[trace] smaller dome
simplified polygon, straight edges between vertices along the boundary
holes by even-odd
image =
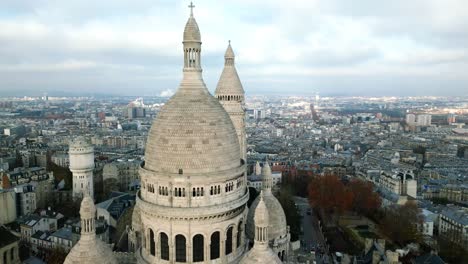
[[[264,193],[263,198],[264,203],[268,211],[269,221],[269,229],[268,236],[270,241],[274,240],[278,238],[283,237],[287,235],[287,223],[285,214],[283,209],[281,205],[277,199],[271,194]],[[254,241],[255,231],[255,220],[254,220],[256,208],[259,206],[260,201],[260,197],[257,197],[252,204],[249,210],[247,219],[246,228],[246,236],[250,239],[248,240]]]
[[[94,218],[95,216],[96,208],[92,199],[89,195],[85,195],[81,203],[80,210],[80,215],[82,219]]]
[[[201,36],[199,28],[197,23],[194,17],[191,15],[188,20],[185,27],[183,37],[183,42],[201,42]]]

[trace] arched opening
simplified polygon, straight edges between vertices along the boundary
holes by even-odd
[[[176,262],[186,262],[186,238],[182,235],[176,235],[175,239],[176,253]]]
[[[150,242],[149,240],[150,246],[150,254],[153,256],[155,256],[155,244],[154,233],[152,229],[150,229]]]
[[[199,262],[204,261],[204,239],[203,235],[199,234],[193,237],[193,262]]]
[[[239,223],[237,230],[237,235],[236,244],[238,248],[241,246],[241,238],[243,230],[242,227],[242,219]]]
[[[281,253],[281,261],[284,261],[285,253],[284,249]]]
[[[169,253],[168,236],[164,233],[160,233],[160,243],[161,259],[165,260],[169,260]]]
[[[14,252],[15,254],[15,248],[12,248],[10,252],[10,256],[11,260],[14,260],[15,256]],[[12,262],[13,264],[13,261]]]
[[[210,248],[210,259],[212,260],[216,259],[220,257],[220,232],[218,231],[216,232],[215,232],[211,235]]]
[[[7,259],[8,261],[7,256],[7,251],[5,251],[3,255],[3,263],[7,263]]]
[[[229,227],[226,234],[225,249],[225,255],[232,253],[233,249],[233,227]]]

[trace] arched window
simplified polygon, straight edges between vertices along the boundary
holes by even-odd
[[[204,239],[203,235],[199,234],[198,234],[193,237],[193,262],[199,262],[204,261]]]
[[[285,253],[284,249],[281,253],[281,261],[284,261]]]
[[[229,227],[226,234],[225,249],[225,255],[232,253],[233,249],[233,227]]]
[[[153,256],[155,256],[155,246],[154,233],[151,228],[150,231],[150,242],[149,240],[150,246],[150,254]]]
[[[14,252],[15,254],[15,248],[12,248],[10,252],[11,256],[10,254],[11,260],[14,260],[15,256]]]
[[[215,232],[211,235],[210,252],[210,259],[212,260],[216,259],[220,257],[220,232],[218,231],[216,232]]]
[[[220,189],[221,191],[220,186],[219,184],[218,187],[218,192],[216,193],[220,194],[221,193]]]
[[[204,187],[201,187],[201,196],[204,196]]]
[[[192,193],[192,197],[195,197],[196,196],[196,192],[194,187]]]
[[[236,244],[238,248],[241,246],[241,236],[243,231],[242,228],[242,223],[243,225],[242,221],[240,221],[237,229],[237,235]]]
[[[7,256],[7,251],[5,251],[3,255],[3,263],[7,263],[7,259],[8,261]]]
[[[176,253],[176,262],[186,262],[186,238],[182,235],[176,235],[175,239]]]
[[[160,243],[161,259],[165,260],[169,260],[169,253],[168,236],[164,233],[160,233]]]
[[[213,186],[211,186],[210,193],[210,195],[213,195]]]

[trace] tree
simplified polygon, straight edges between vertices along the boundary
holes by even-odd
[[[49,251],[48,252],[45,259],[46,261],[46,263],[53,264],[60,264],[64,262],[67,255],[67,253],[63,248],[59,247],[55,247]]]
[[[380,223],[379,227],[380,231],[393,241],[401,245],[405,245],[409,242],[420,242],[422,239],[422,235],[419,229],[419,225],[421,225],[423,221],[421,211],[414,203],[407,202],[404,206],[395,206],[388,209],[385,213],[383,218]]]
[[[291,241],[297,241],[301,232],[301,216],[295,203],[293,199],[293,192],[291,187],[287,186],[282,186],[278,193],[275,195],[282,207],[284,211],[286,218],[287,223],[290,227]]]
[[[353,193],[348,190],[337,176],[333,175],[326,176],[317,176],[312,179],[308,187],[309,203],[313,206],[331,213],[341,213],[346,210],[349,210],[351,207],[353,199]]]
[[[353,195],[352,210],[357,213],[367,215],[371,214],[375,212],[380,208],[381,202],[381,198],[374,190],[372,183],[360,180],[361,179],[354,179],[350,181],[348,186],[349,190]]]

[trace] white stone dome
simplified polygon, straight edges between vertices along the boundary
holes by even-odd
[[[252,263],[252,264],[256,263],[267,264],[282,263],[281,261],[275,253],[268,247],[263,248],[265,249],[259,250],[258,250],[254,248],[247,253],[243,257],[239,263],[242,264],[248,264]]]
[[[270,241],[280,237],[283,237],[287,235],[287,226],[286,217],[283,209],[281,205],[277,199],[272,194],[264,193],[263,198],[265,204],[268,210],[269,214],[269,239]],[[253,241],[255,234],[255,224],[254,219],[255,211],[259,203],[260,199],[260,194],[254,201],[249,209],[247,221],[246,226],[246,234],[249,240]]]
[[[98,263],[101,264],[114,264],[118,263],[110,248],[103,242],[99,239],[95,239],[85,240],[81,238],[75,246],[71,250],[65,259],[64,264]]]
[[[199,28],[197,23],[194,17],[191,15],[188,20],[185,27],[183,37],[183,41],[186,42],[201,42],[201,36]]]
[[[229,116],[217,99],[212,96],[207,90],[203,80],[188,80],[184,78],[178,91],[162,108],[154,122],[149,133],[146,148],[144,168],[151,171],[178,174],[192,174],[215,173],[240,167],[240,149],[236,131]]]

